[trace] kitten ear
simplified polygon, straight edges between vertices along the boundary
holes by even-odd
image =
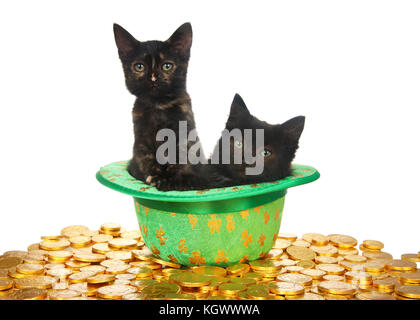
[[[296,117],[291,119],[287,121],[281,125],[282,130],[294,143],[298,143],[300,137],[304,128],[305,121],[305,117],[303,116],[298,116]]]
[[[242,98],[239,94],[235,94],[234,98],[232,102],[230,111],[229,118],[236,117],[243,115],[250,115],[250,113],[245,103]]]
[[[179,27],[171,36],[171,37],[166,41],[171,44],[171,46],[177,50],[181,51],[183,54],[187,54],[191,47],[192,43],[192,28],[190,23],[185,23]]]
[[[139,41],[134,38],[131,34],[119,25],[115,23],[114,23],[113,27],[115,39],[119,54],[124,57],[129,55],[134,52],[135,49],[139,42]]]

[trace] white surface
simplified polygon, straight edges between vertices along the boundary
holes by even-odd
[[[211,149],[224,125],[234,93],[240,93],[253,114],[272,123],[282,122],[296,115],[306,115],[306,125],[295,162],[315,166],[322,175],[317,182],[288,190],[281,231],[301,235],[306,232],[350,234],[359,240],[374,239],[385,242],[385,250],[397,257],[403,253],[417,253],[420,249],[420,206],[419,202],[420,156],[418,144],[420,93],[420,3],[416,1],[364,1],[279,1],[265,2],[227,1],[125,1],[112,2],[104,1],[15,1],[2,4],[0,10],[0,80],[1,214],[0,251],[22,249],[39,240],[40,235],[58,234],[62,227],[73,224],[83,224],[93,229],[108,221],[119,222],[129,230],[138,228],[132,199],[101,186],[94,176],[101,165],[130,158],[133,138],[130,112],[134,99],[125,88],[122,71],[113,38],[112,23],[118,22],[140,40],[167,39],[182,22],[191,21],[194,35],[188,83],[200,136],[207,151]]]

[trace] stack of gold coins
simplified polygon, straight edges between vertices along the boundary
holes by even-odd
[[[0,299],[21,300],[82,300],[100,299],[105,300],[190,300],[195,299],[222,300],[378,300],[420,300],[420,273],[417,269],[417,264],[420,260],[420,254],[407,253],[396,259],[384,250],[384,243],[376,240],[363,240],[357,249],[358,240],[350,236],[337,234],[325,235],[317,233],[306,233],[300,238],[295,234],[279,233],[272,250],[259,260],[234,264],[227,267],[198,265],[187,267],[154,255],[145,245],[139,230],[127,231],[116,223],[103,223],[98,230],[92,230],[79,224],[61,229],[60,235],[42,236],[39,242],[29,245],[27,250],[9,250],[0,257]]]

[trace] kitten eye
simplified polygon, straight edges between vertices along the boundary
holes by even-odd
[[[172,63],[164,63],[162,66],[162,70],[167,71],[171,69],[172,69],[173,65]]]
[[[242,148],[242,142],[237,140],[234,142],[235,147],[240,148]]]
[[[263,157],[267,157],[271,155],[271,152],[268,150],[263,150],[261,153],[261,154]]]
[[[134,70],[137,72],[142,72],[144,69],[144,65],[141,63],[138,63],[134,64]]]

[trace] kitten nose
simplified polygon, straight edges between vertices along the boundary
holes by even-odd
[[[153,73],[151,76],[151,81],[154,82],[157,80],[157,79]]]

